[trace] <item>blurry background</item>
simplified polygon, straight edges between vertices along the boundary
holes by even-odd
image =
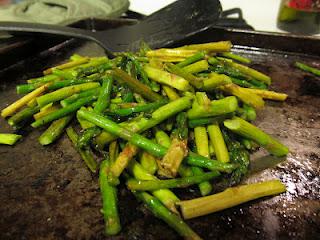
[[[227,10],[235,8],[240,8],[242,12],[243,18],[249,26],[258,31],[277,32],[285,32],[277,27],[277,18],[281,1],[282,0],[220,0],[223,10]],[[39,9],[39,4],[47,2],[51,2],[55,4],[66,4],[65,6],[69,8],[74,8],[73,6],[81,3],[81,6],[91,4],[93,8],[89,14],[86,9],[88,15],[92,16],[92,12],[97,11],[97,15],[100,15],[96,18],[103,18],[106,16],[98,13],[103,7],[104,11],[108,10],[108,6],[103,6],[103,4],[109,4],[116,5],[121,2],[129,1],[130,5],[129,10],[144,15],[149,15],[158,10],[175,1],[176,0],[158,0],[154,1],[146,0],[117,0],[113,1],[107,0],[96,0],[92,1],[84,0],[71,0],[67,1],[61,0],[50,0],[46,1],[42,0],[37,0],[33,1],[38,3],[28,9]],[[5,13],[2,9],[10,4],[15,3],[24,2],[21,0],[0,0],[0,20],[9,21],[13,19],[3,18]],[[52,22],[47,16],[40,20],[41,16],[33,19],[36,21],[41,21]],[[25,13],[24,16],[21,15],[20,21],[26,19],[25,16],[29,14],[28,19],[35,12],[30,10],[30,13]],[[57,15],[57,7],[55,11],[51,10],[49,16],[56,14],[55,18],[62,17]],[[132,18],[138,18],[137,15],[128,15],[127,11],[127,17]],[[68,21],[63,21],[62,25],[67,25]],[[48,8],[47,11],[39,11],[45,14],[45,12],[49,13]],[[74,15],[74,13],[68,13],[68,16]],[[63,12],[62,7],[58,11]],[[41,9],[45,9],[44,4]],[[71,23],[76,21],[70,20]],[[101,7],[96,8],[100,4]],[[315,35],[320,37],[320,34]],[[299,2],[306,2],[305,0]],[[89,7],[85,7],[87,10]],[[15,20],[19,22],[19,19]],[[114,8],[112,5],[111,9]],[[86,11],[82,9],[81,11]],[[34,6],[37,5],[37,8]]]
[[[277,15],[280,3],[281,0],[220,0],[223,10],[225,10],[238,7],[242,9],[243,17],[247,22],[251,26],[256,30],[263,31],[282,32],[276,26]],[[130,10],[144,14],[148,15],[164,6],[174,2],[174,0],[159,0],[155,1],[145,0],[130,0]]]
[[[285,32],[277,28],[277,17],[281,0],[220,0],[223,10],[227,10],[233,8],[241,8],[244,18],[248,24],[258,31],[279,32]],[[145,0],[130,0],[130,10],[144,14],[148,15],[164,6],[174,2],[174,0],[159,0],[155,1]],[[320,34],[315,35],[320,37]]]

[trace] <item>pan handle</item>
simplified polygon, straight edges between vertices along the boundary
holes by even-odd
[[[0,22],[0,31],[5,31],[11,33],[38,33],[71,37],[93,41],[97,43],[104,48],[107,53],[110,57],[114,56],[110,48],[106,46],[105,41],[102,42],[99,38],[99,36],[94,32],[87,30],[75,28],[55,25],[36,23],[14,22]]]

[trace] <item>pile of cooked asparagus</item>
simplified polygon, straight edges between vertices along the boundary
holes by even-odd
[[[262,130],[252,124],[256,117],[256,111],[264,108],[264,99],[284,101],[288,95],[267,90],[271,83],[270,77],[248,66],[251,61],[244,57],[231,53],[231,43],[226,41],[189,45],[177,48],[151,50],[144,44],[138,53],[125,52],[119,53],[112,60],[105,57],[88,57],[73,55],[66,63],[44,70],[43,76],[27,80],[27,84],[17,85],[17,94],[25,94],[22,98],[2,110],[1,114],[14,129],[20,129],[31,123],[32,128],[47,127],[39,138],[40,145],[48,145],[56,141],[65,132],[90,171],[94,173],[99,171],[99,182],[101,191],[106,235],[114,235],[120,232],[121,228],[117,204],[117,187],[121,181],[125,181],[127,188],[153,212],[155,216],[163,220],[179,234],[187,239],[201,239],[183,220],[193,218],[225,209],[257,198],[281,193],[285,191],[285,186],[278,180],[274,180],[235,187],[248,172],[250,161],[250,152],[256,151],[260,146],[266,149],[269,153],[278,157],[285,156],[288,152],[288,148]],[[188,200],[179,199],[172,189],[179,188],[186,188],[195,184],[199,190],[199,198]],[[1,134],[0,143],[13,144],[22,137],[14,134]],[[227,183],[224,191],[214,194],[216,185],[222,182]],[[98,159],[96,152],[102,153],[103,159]]]

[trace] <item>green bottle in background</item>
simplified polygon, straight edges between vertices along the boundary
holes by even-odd
[[[280,5],[277,22],[277,27],[282,30],[297,34],[302,34],[307,35],[316,34],[320,33],[320,0],[282,0]]]

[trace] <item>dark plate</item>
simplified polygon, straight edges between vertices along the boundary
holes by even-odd
[[[310,63],[320,63],[319,53],[320,41],[312,38],[303,38],[242,31],[214,29],[186,40],[182,43],[214,41],[230,39],[235,45],[235,51],[253,59],[253,67],[270,75],[273,80],[272,89],[290,94],[288,100],[283,103],[269,101],[265,109],[258,113],[257,125],[289,146],[291,152],[286,159],[273,158],[262,150],[252,156],[251,175],[243,182],[254,182],[267,179],[280,178],[287,187],[287,192],[278,196],[261,199],[217,213],[187,221],[194,230],[205,239],[319,239],[320,229],[320,182],[319,178],[320,168],[320,116],[319,79],[301,71],[293,67],[293,62],[298,60]],[[25,138],[14,147],[0,146],[0,239],[103,239],[103,219],[100,212],[101,200],[96,175],[91,175],[66,137],[62,137],[58,142],[48,147],[41,147],[37,140],[44,128],[37,130],[24,130]],[[39,75],[41,69],[57,63],[75,53],[93,56],[102,55],[103,51],[96,44],[70,40],[27,60],[15,65],[0,73],[0,110],[19,97],[15,94],[15,85],[31,77]],[[156,218],[140,204],[135,199],[122,185],[119,189],[120,212],[123,229],[120,235],[109,239],[179,239],[178,235],[164,223]],[[199,195],[196,191],[178,191],[182,199]],[[11,131],[5,121],[0,119],[0,132]]]

